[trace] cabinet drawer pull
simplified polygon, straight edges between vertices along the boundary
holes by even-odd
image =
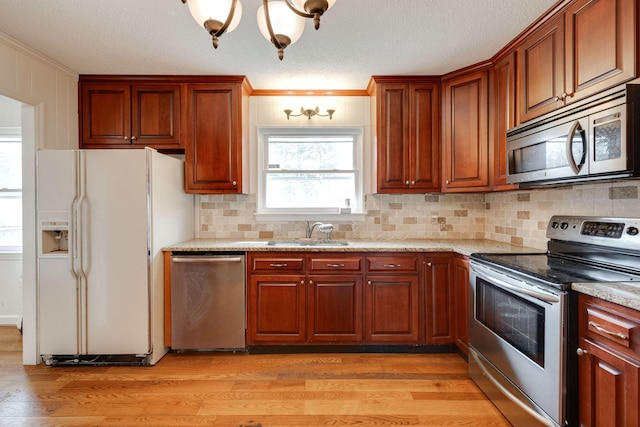
[[[285,263],[279,264],[272,263],[268,266],[275,268],[284,268],[288,267],[288,264]]]
[[[576,352],[578,356],[582,356],[588,354],[588,351],[580,348],[579,347],[576,351]]]
[[[327,267],[332,268],[344,268],[345,266],[345,264],[327,264]]]
[[[400,264],[384,264],[383,266],[386,268],[400,268],[403,266]]]
[[[628,336],[621,333],[610,331],[598,324],[593,321],[590,321],[587,323],[598,331],[604,334],[610,335],[625,341],[629,339],[629,337]]]
[[[136,136],[132,136],[131,139],[132,140],[134,141],[137,140]]]

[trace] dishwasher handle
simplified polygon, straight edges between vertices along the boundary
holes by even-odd
[[[220,257],[210,256],[184,256],[180,257],[171,257],[172,262],[179,263],[209,262],[213,263],[220,262],[242,262],[244,258],[240,256],[236,257],[218,256]]]

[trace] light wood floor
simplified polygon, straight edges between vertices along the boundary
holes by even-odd
[[[0,426],[118,426],[231,426],[235,427],[300,426],[510,426],[467,376],[467,363],[457,355],[339,354],[263,355],[231,354],[168,354],[155,367],[67,367],[21,366],[21,337],[15,327],[0,327]]]

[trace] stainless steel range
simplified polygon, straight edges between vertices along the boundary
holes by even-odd
[[[553,216],[547,226],[548,250],[544,253],[518,254],[475,254],[471,255],[469,335],[470,347],[469,374],[514,426],[574,426],[578,424],[577,377],[577,295],[571,288],[572,283],[623,282],[636,282],[640,288],[640,219],[563,216]]]

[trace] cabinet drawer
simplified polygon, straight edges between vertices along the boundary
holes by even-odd
[[[597,309],[599,308],[589,307],[587,309],[586,322],[587,320],[586,328],[591,332],[610,341],[623,346],[629,348],[634,330],[640,327],[640,324],[620,316]]]
[[[400,256],[377,256],[373,257],[367,257],[366,260],[367,270],[370,272],[417,272],[418,268],[418,257],[414,256],[408,256],[404,257]]]
[[[261,257],[257,258],[252,258],[250,268],[252,272],[260,271],[265,272],[285,272],[298,273],[304,271],[304,257]]]
[[[362,269],[362,257],[314,257],[310,259],[310,272],[329,271],[337,271],[360,272]]]
[[[633,310],[604,301],[582,298],[582,305],[580,323],[581,334],[590,336],[594,339],[599,341],[621,352],[640,360],[640,313]]]

